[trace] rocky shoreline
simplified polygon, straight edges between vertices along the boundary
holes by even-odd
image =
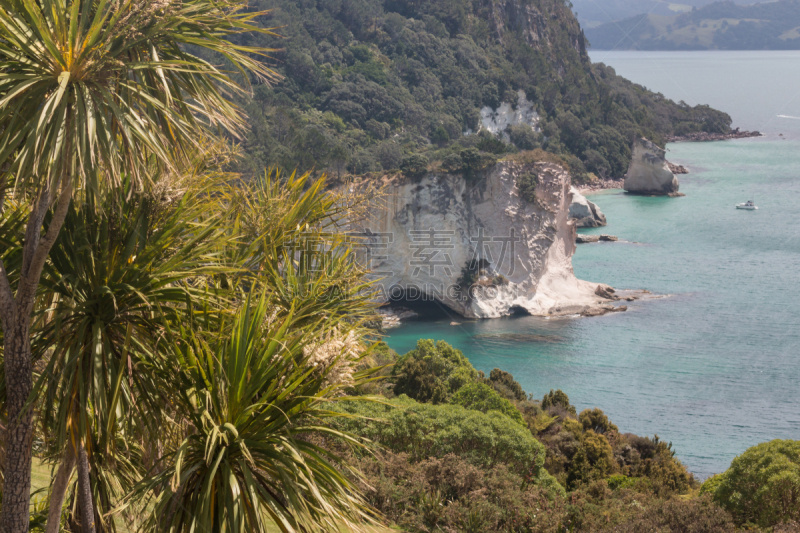
[[[685,135],[668,137],[667,142],[705,142],[757,137],[763,136],[759,131],[742,131],[738,128],[737,128],[727,133],[716,133],[698,132]]]
[[[608,189],[615,189],[622,188],[624,179],[620,178],[621,179],[599,179],[590,183],[577,185],[575,187],[581,194],[585,194]]]
[[[689,170],[685,167],[682,165],[677,165],[667,161],[667,164],[670,170],[673,174],[688,174]]]
[[[384,330],[392,328],[399,327],[405,319],[417,317],[419,313],[404,307],[393,307],[385,306],[377,309],[378,314],[382,320],[382,327]]]
[[[598,235],[586,234],[576,234],[576,244],[582,244],[602,242],[616,242],[619,240],[617,236],[605,234]]]

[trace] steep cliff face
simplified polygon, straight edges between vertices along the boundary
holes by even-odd
[[[608,301],[596,295],[597,284],[578,280],[573,273],[571,257],[575,250],[575,226],[568,216],[571,199],[569,174],[559,166],[547,163],[500,162],[480,177],[467,179],[460,175],[430,174],[418,180],[396,177],[387,182],[385,201],[358,229],[368,235],[372,254],[370,266],[380,280],[382,299],[436,300],[465,317],[488,318],[504,316],[522,310],[534,315],[553,315],[579,313]]]
[[[563,2],[543,0],[532,2],[528,0],[484,0],[484,4],[490,14],[489,19],[497,40],[503,42],[506,33],[511,32],[521,34],[528,45],[539,50],[545,49],[555,44],[557,40],[553,26],[557,25],[567,30],[569,37],[569,44],[576,52],[586,55],[585,43],[582,30],[572,12]]]

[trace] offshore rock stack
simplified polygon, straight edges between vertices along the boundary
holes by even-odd
[[[627,193],[654,196],[684,196],[679,192],[679,182],[671,170],[665,158],[665,150],[644,138],[639,138],[634,142],[632,159],[624,182],[623,187]]]

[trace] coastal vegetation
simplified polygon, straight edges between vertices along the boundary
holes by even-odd
[[[0,321],[3,330],[4,432],[3,506],[0,515],[0,531],[7,533],[27,530],[30,497],[31,451],[36,418],[33,404],[42,387],[34,385],[34,370],[41,352],[50,356],[54,346],[39,347],[35,333],[41,316],[51,317],[48,308],[59,299],[53,294],[40,295],[40,279],[50,274],[48,258],[69,215],[73,198],[91,203],[91,196],[109,190],[115,199],[146,188],[151,177],[173,174],[188,166],[187,155],[202,151],[208,138],[221,128],[233,135],[243,130],[244,114],[230,101],[230,94],[247,90],[247,80],[235,81],[230,74],[186,51],[187,46],[226,56],[232,65],[262,82],[276,77],[258,58],[270,50],[233,44],[228,38],[242,32],[268,32],[252,22],[260,13],[245,11],[242,3],[233,1],[174,4],[157,2],[45,2],[1,2],[0,9],[0,208],[4,246],[0,253]],[[78,464],[85,523],[92,527],[88,462],[92,449],[86,410],[89,391],[74,388],[59,415],[71,419],[69,439],[62,433],[55,435],[60,445],[70,444],[67,465]],[[83,323],[83,343],[95,340],[95,346],[78,352],[97,351],[101,327]],[[145,234],[119,250],[133,260],[132,249],[149,235]],[[56,352],[76,362],[75,350]],[[114,316],[114,296],[104,302]],[[96,298],[110,292],[96,285]]]
[[[368,502],[407,532],[449,531],[560,532],[568,531],[662,531],[667,532],[798,531],[796,503],[800,488],[797,441],[775,441],[754,447],[735,460],[728,471],[700,485],[676,457],[672,445],[655,436],[645,437],[621,432],[598,407],[577,412],[564,391],[552,390],[539,400],[530,397],[509,373],[495,368],[488,377],[474,369],[459,351],[442,341],[420,340],[416,349],[400,357],[384,344],[377,345],[372,356],[383,365],[383,380],[363,386],[354,393],[370,395],[363,400],[339,405],[350,417],[335,419],[335,427],[367,438],[379,447],[369,454],[365,449],[343,451],[364,473],[362,489]]]
[[[329,447],[322,448],[309,441],[314,434],[360,446],[363,438],[330,428],[331,406],[347,399],[345,391],[369,378],[371,371],[356,368],[370,347],[362,322],[369,317],[369,294],[360,282],[364,272],[353,264],[335,229],[358,205],[342,208],[342,198],[305,176],[266,175],[250,183],[229,185],[230,175],[211,172],[206,159],[197,174],[159,176],[138,191],[123,177],[124,194],[114,194],[107,185],[71,204],[43,274],[33,320],[32,360],[35,369],[32,402],[34,453],[51,471],[44,508],[38,506],[31,521],[50,531],[122,531],[141,528],[148,531],[283,531],[322,530],[334,523],[359,532],[377,519],[353,485],[361,476]],[[11,265],[22,250],[15,231],[16,212],[26,207],[9,201],[0,234],[10,245],[2,259]],[[339,249],[341,253],[313,252],[321,242]],[[302,261],[292,261],[294,247],[304,250]]]
[[[413,177],[430,170],[473,173],[512,152],[540,148],[563,157],[579,181],[595,176],[621,178],[628,167],[632,139],[643,136],[663,145],[668,137],[695,132],[729,132],[731,117],[707,106],[692,107],[675,103],[617,76],[610,67],[589,63],[583,33],[567,3],[560,0],[430,0],[337,0],[310,2],[295,0],[258,0],[258,9],[272,9],[269,24],[280,28],[281,38],[260,34],[247,37],[246,43],[283,50],[274,54],[283,80],[273,85],[257,84],[252,98],[241,100],[251,125],[243,143],[245,157],[236,169],[251,176],[270,166],[325,170],[331,175],[379,173],[400,170]],[[509,114],[528,107],[539,120],[512,124],[494,133],[482,128],[482,110],[493,117],[504,102]]]
[[[605,67],[589,68],[582,39],[568,7],[556,0],[536,4],[554,20],[536,29],[548,38],[538,49],[512,30],[497,42],[480,2],[339,0],[285,3],[296,36],[278,73],[260,63],[278,37],[257,22],[269,14],[231,0],[171,2],[21,2],[0,0],[0,408],[2,482],[0,532],[248,532],[378,531],[391,526],[407,531],[666,531],[797,530],[798,454],[796,442],[771,442],[747,452],[702,488],[663,440],[623,433],[598,407],[578,412],[566,393],[555,389],[538,401],[503,369],[480,373],[463,353],[444,342],[424,340],[402,357],[381,342],[371,284],[355,256],[348,223],[363,217],[379,191],[332,186],[323,173],[263,170],[267,163],[329,170],[339,183],[343,172],[367,173],[369,157],[414,177],[440,162],[455,172],[474,173],[514,150],[561,161],[577,175],[612,175],[625,166],[626,135],[726,130],[731,119],[709,108],[677,106],[630,84]],[[542,132],[515,126],[502,135],[462,135],[482,105],[499,104],[521,89],[539,106]],[[45,490],[31,494],[34,463]],[[526,177],[529,195],[537,178]],[[264,137],[251,135],[266,123]]]

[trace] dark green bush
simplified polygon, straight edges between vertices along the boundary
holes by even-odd
[[[457,531],[461,533],[505,532],[524,533],[557,533],[566,516],[564,500],[559,490],[534,484],[526,483],[521,475],[505,464],[499,464],[491,468],[481,468],[453,453],[440,458],[434,457],[415,462],[408,455],[385,452],[376,457],[364,457],[359,465],[366,475],[365,494],[369,502],[406,532],[427,533],[434,531]]]
[[[541,403],[542,409],[546,410],[550,408],[560,408],[565,410],[574,416],[576,415],[576,410],[570,403],[567,394],[559,389],[555,391],[551,389],[549,393],[545,394]]]
[[[418,176],[424,174],[427,170],[429,162],[425,156],[418,154],[402,157],[399,168],[405,174],[411,176]]]
[[[502,396],[507,399],[512,400],[523,401],[527,400],[527,396],[521,385],[514,379],[512,374],[499,369],[495,367],[490,373],[487,383],[491,386]]]
[[[603,433],[611,431],[618,432],[618,427],[611,422],[601,409],[597,408],[593,409],[587,409],[581,412],[579,416],[579,421],[582,423],[584,430],[592,430],[598,433]]]
[[[538,184],[538,176],[532,172],[523,172],[517,179],[517,185],[521,197],[529,203],[534,203],[536,199],[535,191]]]
[[[407,353],[395,364],[392,375],[394,383],[394,392],[398,395],[404,394],[421,402],[442,403],[447,402],[450,396],[463,386],[476,380],[478,373],[460,351],[443,341],[436,342],[427,339],[418,341],[416,349]]]
[[[541,147],[541,134],[534,131],[532,127],[526,124],[509,126],[506,130],[506,132],[509,136],[511,143],[521,150],[532,150]]]
[[[784,522],[800,521],[800,441],[786,440],[773,440],[750,448],[733,460],[729,469],[717,479],[718,484],[713,493],[713,499],[730,512],[739,523],[751,522],[763,527],[770,527]]]
[[[443,159],[442,163],[442,167],[445,171],[453,173],[461,171],[463,167],[463,162],[459,154],[450,154]]]
[[[476,173],[494,164],[497,160],[494,154],[483,152],[476,148],[468,148],[460,152],[463,168],[467,173],[472,174]]]

